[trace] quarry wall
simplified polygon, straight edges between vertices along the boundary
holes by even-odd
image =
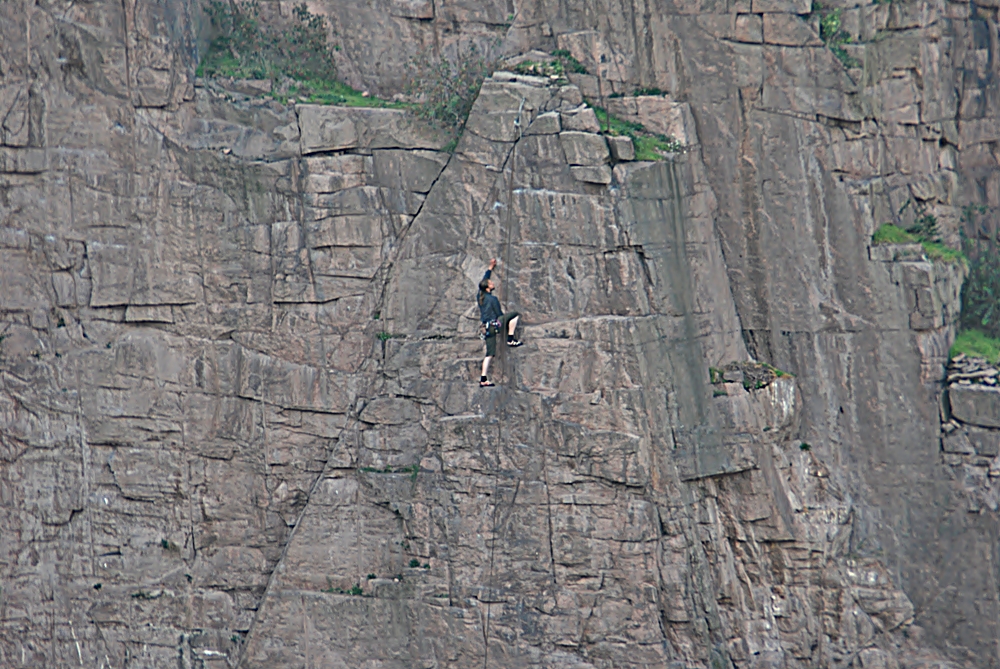
[[[506,54],[567,49],[588,69],[562,82],[499,71],[485,82],[459,142],[404,110],[281,104],[239,86],[194,77],[206,18],[194,2],[0,3],[0,472],[0,665],[16,667],[467,667],[866,667],[998,666],[997,522],[989,474],[995,454],[967,436],[980,410],[949,414],[964,390],[942,395],[963,270],[906,247],[870,245],[875,227],[932,212],[954,246],[968,205],[1000,206],[997,8],[988,3],[904,2],[842,6],[846,60],[822,41],[818,15],[802,2],[606,3],[313,2],[309,8],[330,18],[341,72],[354,85],[388,97],[403,90],[405,65],[416,54],[460,55],[469,43]],[[482,350],[472,297],[490,257],[498,257],[501,300],[523,314],[523,348],[501,352],[494,390],[475,387]],[[581,105],[585,98],[683,141],[687,151],[656,163],[619,159]],[[755,387],[739,365],[720,381],[708,369],[754,359],[788,373]]]

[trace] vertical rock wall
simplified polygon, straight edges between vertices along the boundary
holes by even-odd
[[[843,8],[843,27],[866,44],[849,47],[861,67],[845,68],[818,38],[817,17],[798,4],[564,6],[391,3],[392,7],[314,6],[336,19],[345,74],[387,94],[399,89],[400,65],[423,47],[441,53],[503,34],[507,50],[567,48],[602,78],[574,74],[571,88],[500,73],[486,84],[455,154],[441,151],[450,139],[396,111],[288,106],[194,83],[196,8],[173,1],[152,4],[0,4],[0,319],[0,518],[0,663],[4,666],[595,666],[928,666],[944,658],[971,666],[996,666],[995,516],[969,512],[965,493],[940,460],[938,390],[962,273],[925,260],[918,250],[867,248],[874,227],[925,206],[954,242],[964,204],[996,204],[995,8],[957,3],[899,3]],[[680,136],[691,150],[671,163],[615,163],[576,109],[581,99],[637,87],[659,87],[670,95],[607,100],[619,113]],[[481,353],[471,299],[487,258],[501,257],[502,299],[524,315],[526,347],[500,355],[495,390],[475,389]],[[760,388],[708,384],[708,368],[753,356],[794,373]]]

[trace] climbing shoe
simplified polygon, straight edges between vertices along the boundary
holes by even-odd
[[[510,347],[517,347],[522,345],[522,342],[515,340],[512,339],[507,341],[507,345]]]
[[[495,384],[489,381],[481,381],[479,385],[480,385],[481,388],[489,387],[493,387],[496,385]]]

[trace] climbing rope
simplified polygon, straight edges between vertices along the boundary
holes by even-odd
[[[494,441],[494,464],[495,468],[493,498],[494,505],[490,543],[489,575],[487,580],[488,594],[486,617],[484,623],[484,669],[488,669],[489,643],[489,632],[494,583],[495,549],[497,543],[499,502],[500,444],[503,437],[503,427],[507,417],[507,407],[510,397],[510,380],[513,376],[513,368],[507,368],[508,362],[505,351],[502,357],[505,369],[503,388],[503,397],[498,410],[502,417],[497,423],[497,437]],[[522,97],[514,124],[517,134],[509,159],[510,167],[505,218],[506,234],[503,262],[503,298],[509,302],[509,262],[511,235],[511,220],[513,205],[513,194],[517,147],[523,136],[522,117],[525,101]],[[496,336],[507,335],[505,331],[498,332]]]

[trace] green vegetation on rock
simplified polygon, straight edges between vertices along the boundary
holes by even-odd
[[[1000,255],[995,248],[981,249],[973,255],[969,273],[962,287],[962,300],[960,324],[963,330],[971,331],[978,330],[988,337],[1000,338]]]
[[[877,229],[872,237],[872,244],[921,244],[928,259],[940,262],[967,265],[968,261],[965,255],[962,251],[944,245],[937,236],[936,219],[929,215],[920,218],[915,225],[905,230],[893,224],[884,224]]]
[[[328,44],[325,19],[312,14],[304,3],[295,7],[293,21],[272,24],[261,19],[261,8],[258,0],[213,0],[206,9],[216,35],[197,71],[198,76],[224,76],[242,79],[269,79],[276,81],[286,78],[297,80],[336,80],[336,68],[333,57],[333,48]]]
[[[562,78],[565,73],[563,64],[558,60],[554,60],[545,62],[527,61],[523,61],[514,66],[513,71],[519,74],[538,76],[554,76]]]
[[[984,358],[994,364],[1000,362],[1000,339],[990,337],[978,330],[963,330],[956,338],[950,350],[949,356],[954,357],[960,354],[964,354],[968,356]]]
[[[1000,338],[1000,239],[994,236],[987,240],[978,239],[974,242],[963,237],[963,245],[972,261],[968,264],[969,272],[962,287],[960,327],[964,331],[960,337],[973,332],[979,333],[985,340],[994,341]],[[973,205],[963,208],[963,219],[972,227],[978,227],[976,218],[988,211],[984,205]]]
[[[683,145],[673,137],[649,132],[642,124],[621,119],[607,113],[605,109],[593,105],[594,110],[602,129],[607,131],[609,135],[627,136],[631,138],[635,147],[635,161],[652,161],[663,160],[666,154],[679,152],[683,150]]]
[[[921,242],[926,256],[933,261],[955,264],[967,265],[968,261],[965,255],[962,251],[949,247],[939,242]]]
[[[413,108],[417,115],[440,126],[460,133],[463,128],[484,81],[496,68],[496,60],[473,45],[464,52],[458,55],[454,62],[424,53],[412,59],[410,81],[406,92],[421,103]]]
[[[270,95],[280,102],[299,101],[313,104],[336,105],[356,107],[405,108],[411,106],[401,102],[392,102],[368,95],[338,81],[320,80],[290,81],[284,90]]]
[[[875,232],[872,237],[872,243],[877,244],[898,244],[919,243],[919,240],[913,235],[893,224],[882,224]]]
[[[208,78],[223,77],[237,79],[271,80],[271,91],[262,94],[283,103],[296,102],[363,107],[405,107],[403,103],[385,101],[357,90],[337,80],[337,72],[333,54],[339,47],[329,45],[325,20],[309,11],[304,3],[294,8],[292,21],[264,21],[261,17],[261,7],[258,0],[213,0],[207,8],[215,36],[196,71],[197,76]]]
[[[846,68],[855,68],[863,66],[858,60],[850,56],[843,47],[852,41],[851,36],[841,28],[841,8],[837,8],[820,14],[820,37],[826,45],[843,64]],[[814,9],[822,9],[821,3],[814,3]]]
[[[587,74],[587,69],[567,50],[556,50],[550,53],[559,60],[564,70],[568,72],[583,74]]]

